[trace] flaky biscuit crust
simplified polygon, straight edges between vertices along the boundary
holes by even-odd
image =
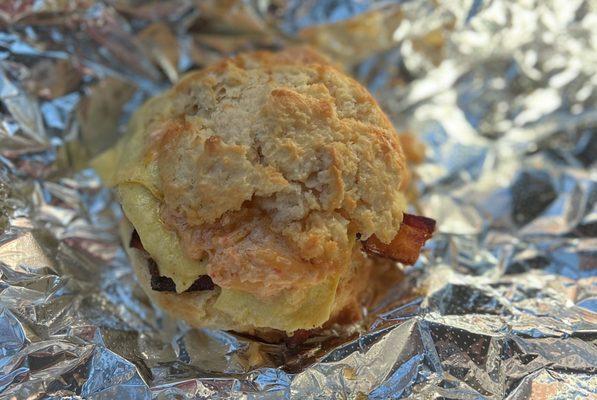
[[[336,219],[352,223],[365,238],[374,233],[382,240],[389,241],[399,229],[403,208],[399,188],[404,175],[405,161],[396,133],[385,115],[368,92],[359,84],[310,52],[290,51],[279,53],[255,53],[228,60],[189,76],[173,88],[165,100],[173,102],[182,115],[163,126],[158,146],[158,164],[167,213],[174,215],[182,213],[188,223],[196,225],[215,222],[227,212],[240,210],[244,203],[253,199],[272,216],[274,229],[288,237],[299,237],[302,243],[308,241],[311,230],[318,236],[334,237],[334,227],[346,230]],[[318,218],[326,219],[325,227],[319,229],[308,226],[318,225]],[[304,253],[323,251],[303,248]],[[296,221],[307,227],[298,228]]]

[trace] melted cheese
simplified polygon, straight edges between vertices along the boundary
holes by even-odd
[[[131,183],[125,183],[117,185],[117,190],[125,214],[137,231],[145,249],[156,262],[162,275],[172,278],[176,285],[177,292],[183,292],[201,275],[207,273],[204,263],[190,258],[185,255],[176,234],[168,229],[161,223],[159,215],[159,201],[142,185]]]

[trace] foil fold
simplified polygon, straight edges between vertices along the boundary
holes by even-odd
[[[0,398],[167,399],[392,398],[517,399],[591,398],[597,396],[597,166],[597,10],[592,1],[458,1],[454,2],[334,1],[163,1],[107,0],[103,1],[15,2],[0,6],[0,324]],[[426,160],[415,168],[419,197],[417,211],[438,221],[438,230],[415,266],[404,269],[405,279],[369,310],[362,326],[349,331],[330,331],[298,345],[274,345],[226,332],[191,329],[156,310],[140,289],[116,235],[121,210],[88,162],[123,134],[127,120],[143,100],[167,87],[189,69],[200,68],[226,56],[255,48],[273,49],[302,42],[320,49],[369,88],[399,130],[412,132],[427,144]]]

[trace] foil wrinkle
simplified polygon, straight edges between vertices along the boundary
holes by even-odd
[[[409,397],[431,399],[597,399],[597,5],[591,0],[549,0],[367,1],[345,0],[305,1],[69,0],[65,1],[10,1],[0,7],[0,399],[389,399]],[[186,72],[239,52],[256,48],[273,49],[298,43],[310,44],[325,53],[370,89],[399,131],[413,133],[427,144],[426,159],[415,168],[419,198],[412,210],[438,220],[438,230],[414,266],[404,269],[405,278],[370,309],[363,324],[350,330],[331,330],[297,346],[269,344],[227,332],[191,329],[155,310],[138,285],[116,234],[121,209],[88,162],[123,135],[129,117],[144,100],[174,83]]]

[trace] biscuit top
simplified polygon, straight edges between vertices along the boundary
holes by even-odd
[[[161,220],[167,229],[176,233],[187,256],[205,263],[208,272],[216,284],[262,295],[275,294],[292,286],[312,284],[349,263],[355,247],[357,232],[364,239],[374,234],[383,242],[390,242],[399,229],[406,203],[399,187],[406,176],[404,158],[396,132],[371,95],[359,84],[332,66],[321,56],[307,49],[296,48],[277,53],[259,52],[242,55],[188,75],[170,90],[148,101],[133,118],[115,177],[116,184],[136,183],[144,186],[159,200]]]

